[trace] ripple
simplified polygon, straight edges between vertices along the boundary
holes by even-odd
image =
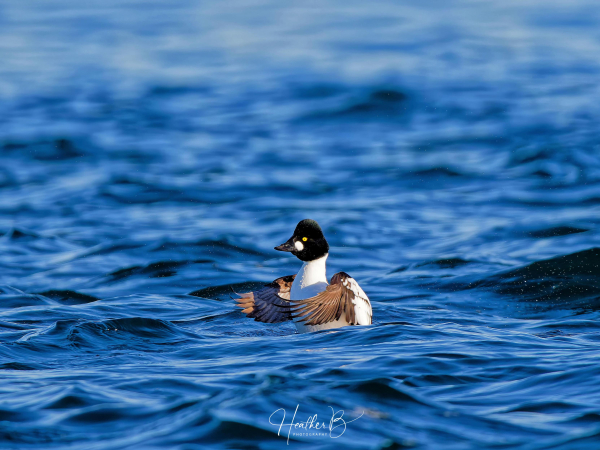
[[[67,290],[49,290],[38,294],[58,301],[63,304],[74,305],[91,303],[100,300],[93,296],[73,291]]]
[[[49,348],[61,348],[64,341],[66,349],[96,350],[108,347],[152,351],[152,345],[173,345],[191,339],[197,341],[200,337],[174,325],[169,322],[162,320],[136,317],[108,320],[97,322],[88,322],[77,320],[60,320],[46,328],[29,334],[21,338],[18,342],[26,345],[30,350],[39,351]]]
[[[485,280],[480,285],[492,287],[498,293],[519,296],[531,301],[564,302],[578,300],[587,300],[587,302],[578,304],[594,307],[596,298],[600,298],[600,290],[597,286],[597,282],[600,275],[600,249],[595,248],[536,262],[518,269],[511,270]]]
[[[566,226],[560,226],[558,227],[553,227],[529,232],[528,235],[531,237],[540,239],[542,238],[546,238],[562,236],[573,234],[582,233],[590,231],[591,230],[581,228]]]

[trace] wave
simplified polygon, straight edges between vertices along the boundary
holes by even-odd
[[[108,274],[107,277],[109,281],[116,281],[138,275],[150,278],[161,278],[174,276],[179,268],[194,263],[191,261],[159,261],[143,266],[134,266],[117,270]]]
[[[437,267],[445,269],[449,268],[452,269],[462,266],[467,265],[472,263],[472,261],[465,260],[461,258],[445,258],[443,259],[433,260],[417,264],[415,267],[437,266]]]
[[[30,142],[5,142],[2,147],[6,152],[13,153],[19,153],[19,157],[48,162],[70,160],[87,156],[90,152],[83,150],[83,146],[79,143],[76,144],[73,139],[63,137],[50,140],[45,140]]]
[[[182,241],[178,242],[170,241],[165,241],[158,243],[153,246],[152,251],[159,252],[177,250],[190,250],[197,251],[201,249],[207,251],[208,254],[215,258],[219,256],[225,256],[232,253],[237,254],[241,254],[255,256],[265,256],[265,253],[256,249],[233,242],[226,238],[220,239],[203,239],[195,241]]]
[[[69,290],[49,290],[40,293],[39,295],[58,301],[62,304],[71,305],[75,305],[91,303],[99,300],[99,298],[89,295]]]
[[[216,299],[227,299],[231,296],[240,293],[250,292],[261,288],[265,286],[266,282],[260,282],[248,281],[246,282],[236,283],[216,286],[212,286],[194,291],[188,294],[188,295],[205,298]]]
[[[38,294],[29,294],[7,285],[3,286],[0,286],[0,309],[11,309],[31,306],[48,305],[54,305],[57,303],[46,296]]]
[[[377,120],[392,121],[406,118],[408,106],[408,95],[396,89],[390,88],[384,88],[380,89],[374,89],[364,94],[353,95],[349,94],[343,95],[343,99],[337,98],[331,101],[330,96],[325,96],[328,100],[329,105],[320,110],[317,105],[313,111],[307,113],[299,119],[302,122],[308,122],[332,120]]]
[[[540,239],[564,236],[574,234],[583,233],[591,230],[583,228],[568,226],[557,226],[553,227],[530,231],[525,233],[529,237]]]
[[[75,305],[91,303],[100,300],[93,296],[69,290],[50,290],[39,293],[31,294],[23,292],[15,288],[8,286],[0,286],[0,309],[8,309],[44,305],[55,305],[59,304],[68,305]]]
[[[186,341],[200,339],[198,335],[192,333],[165,320],[137,317],[125,318],[92,322],[73,319],[57,321],[48,327],[28,334],[19,340],[18,344],[25,344],[31,350],[53,347],[57,349],[72,349],[91,350],[115,347],[142,350],[149,350],[155,345],[171,345]]]
[[[520,268],[511,270],[492,276],[473,284],[471,287],[488,288],[500,294],[509,295],[532,301],[560,302],[578,301],[578,306],[598,307],[600,298],[600,247],[535,262]]]
[[[351,384],[340,384],[335,388],[347,390],[366,396],[370,399],[381,398],[389,401],[421,404],[425,405],[430,403],[421,398],[415,392],[405,388],[395,380],[391,380],[383,378],[379,378]]]

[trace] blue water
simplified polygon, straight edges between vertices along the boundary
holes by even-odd
[[[277,449],[281,448],[424,449],[594,449],[600,447],[600,59],[600,10],[592,0],[487,2],[429,0],[417,2],[297,2],[89,1],[0,2],[0,447],[14,449]],[[274,251],[304,217],[318,220],[330,242],[329,275],[342,270],[356,278],[373,301],[374,325],[298,335],[291,324],[265,325],[246,318],[233,306],[230,286],[240,293],[298,270],[299,260]],[[327,425],[343,411],[346,427],[302,436],[303,428],[278,427],[285,409],[288,424],[297,406],[296,424],[315,415]]]

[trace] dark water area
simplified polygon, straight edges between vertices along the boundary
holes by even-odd
[[[287,429],[268,423],[297,408],[296,423],[315,415],[329,425],[333,411],[348,421],[345,433],[290,436],[289,448],[415,449],[597,449],[600,445],[600,84],[600,10],[595,2],[389,2],[84,2],[0,2],[0,449],[287,449]],[[331,246],[327,274],[345,271],[358,280],[373,302],[374,325],[298,335],[292,324],[260,324],[244,317],[230,298],[231,291],[244,292],[300,269],[296,258],[273,251],[304,217],[318,220]]]

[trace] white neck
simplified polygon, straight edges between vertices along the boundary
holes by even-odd
[[[290,295],[292,299],[302,299],[311,297],[324,290],[327,285],[326,268],[326,262],[328,254],[327,254],[313,261],[304,262],[293,283]]]
[[[325,255],[317,259],[310,261],[304,262],[304,263],[297,275],[297,278],[300,278],[300,286],[305,287],[309,286],[318,282],[327,282],[326,273],[326,261],[329,254],[325,254]]]

